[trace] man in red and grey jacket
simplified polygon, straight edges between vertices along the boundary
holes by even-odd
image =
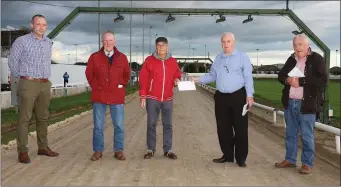
[[[160,111],[162,112],[163,134],[163,142],[164,156],[165,156],[171,159],[177,159],[177,156],[171,151],[172,145],[172,120],[173,98],[173,88],[176,87],[181,78],[181,72],[177,63],[177,60],[168,53],[168,40],[164,37],[160,37],[156,39],[156,49],[154,53],[146,58],[144,63],[140,72],[139,87],[140,85],[139,93],[141,98],[140,101],[141,108],[146,108],[147,112],[147,146],[148,150],[144,157],[145,159],[149,159],[154,156],[156,143],[156,126]]]

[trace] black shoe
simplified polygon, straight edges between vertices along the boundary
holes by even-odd
[[[215,159],[213,159],[213,162],[218,163],[230,162],[234,162],[235,161],[231,160],[226,159],[223,155],[223,157]]]
[[[246,163],[244,162],[238,162],[236,163],[240,166],[238,167],[246,167]]]
[[[154,156],[154,152],[153,151],[149,151],[144,155],[144,159],[150,159]]]

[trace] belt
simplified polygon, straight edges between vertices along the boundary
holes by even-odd
[[[216,92],[222,95],[230,96],[240,93],[238,92],[242,92],[246,90],[245,87],[243,87],[231,93],[224,93],[217,90]]]
[[[37,82],[48,82],[49,80],[45,78],[36,78],[28,76],[20,76],[20,79],[29,80],[31,80]]]

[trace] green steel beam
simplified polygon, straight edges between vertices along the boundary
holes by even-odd
[[[245,15],[268,16],[275,16],[273,15],[282,16],[288,16],[324,53],[324,56],[327,74],[327,78],[329,82],[329,78],[330,50],[301,20],[300,20],[292,10],[288,9],[202,9],[180,8],[137,8],[115,7],[77,7],[54,29],[48,35],[49,38],[52,39],[56,37],[79,13],[105,13],[138,14],[156,14],[160,15],[164,14],[183,15],[221,15],[238,15],[240,16]],[[328,91],[328,86],[325,86],[324,93],[323,123],[327,123],[328,119],[329,102]]]
[[[276,15],[280,16],[287,15],[290,11],[283,9],[195,9],[173,8],[136,8],[114,7],[77,7],[55,28],[49,33],[47,37],[51,39],[55,38],[79,13],[114,13],[139,14],[167,14],[182,15],[180,14],[189,15],[221,15],[219,14],[228,15]]]
[[[284,9],[204,9],[182,8],[137,8],[117,7],[80,7],[80,12],[91,13],[111,13],[132,14],[160,14],[191,15],[217,15],[221,14],[226,15],[279,15],[284,15],[288,14],[288,11]]]
[[[62,22],[47,35],[48,38],[52,39],[56,37],[67,25],[71,24],[71,22],[80,12],[80,8],[78,7],[74,9]]]
[[[184,60],[208,60],[212,63],[214,62],[209,58],[178,58],[174,57],[179,61]]]
[[[327,81],[329,84],[329,75],[330,57],[330,50],[314,33],[310,30],[308,26],[306,26],[302,20],[300,20],[298,16],[291,10],[289,10],[289,14],[288,15],[291,20],[311,39],[324,53],[324,57],[326,70],[327,76]],[[328,83],[324,88],[324,94],[323,113],[323,123],[327,124],[328,120],[329,106],[329,100]]]

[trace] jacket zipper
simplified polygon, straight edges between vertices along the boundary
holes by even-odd
[[[165,79],[165,69],[164,60],[162,60],[163,70],[163,81],[162,94],[161,101],[163,101],[164,93]]]
[[[153,80],[153,78],[150,83],[149,93],[150,92],[152,91]]]
[[[110,58],[108,61],[108,76],[107,81],[108,89],[107,89],[109,92],[109,89],[110,85],[109,87],[110,83],[109,85],[110,71],[111,66],[110,63]],[[108,101],[107,99],[107,103],[108,105]],[[107,98],[108,98],[108,97],[107,96]]]

